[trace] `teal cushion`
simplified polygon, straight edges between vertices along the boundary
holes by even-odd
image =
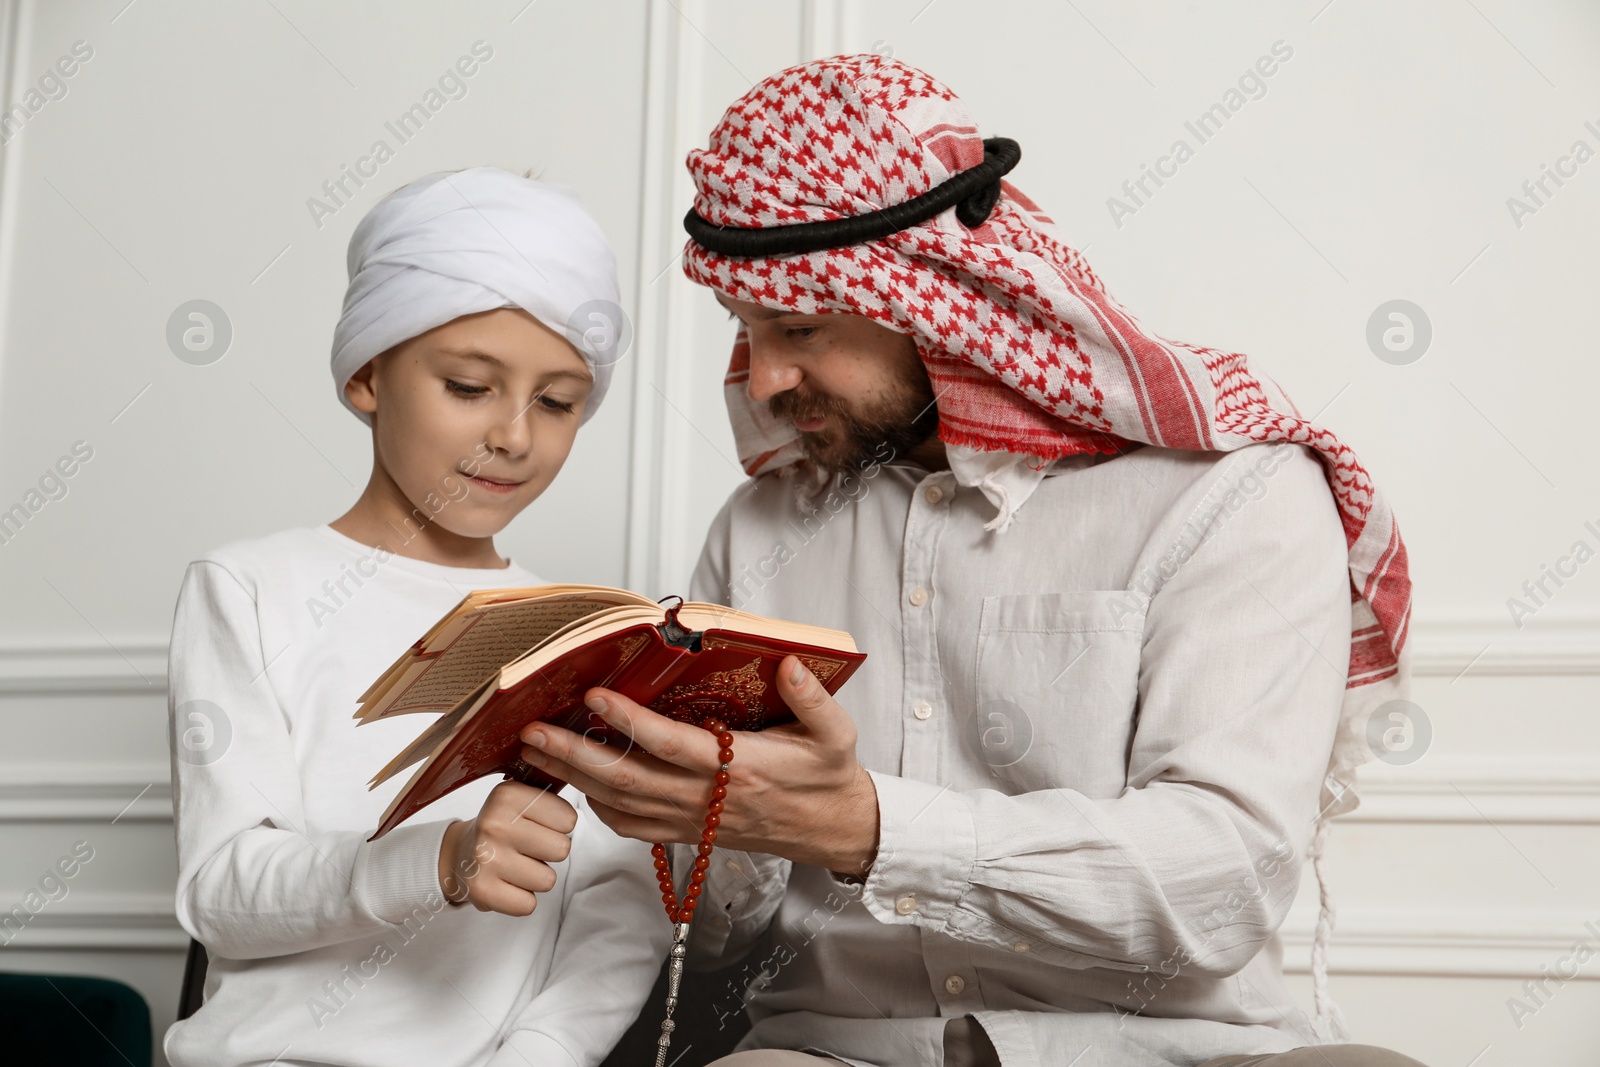
[[[126,984],[111,979],[77,976],[0,973],[0,1059],[7,1063],[47,1065],[54,1067],[151,1067],[153,1051],[150,1011],[142,996]]]

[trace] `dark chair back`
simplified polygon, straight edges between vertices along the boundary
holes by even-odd
[[[189,946],[180,993],[177,1017],[180,1020],[189,1018],[202,1005],[204,997],[203,993],[208,964],[208,955],[205,949],[197,940],[191,939]]]

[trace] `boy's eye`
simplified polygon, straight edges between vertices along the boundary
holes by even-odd
[[[459,396],[468,397],[476,397],[488,392],[488,387],[467,385],[450,379],[445,380],[447,390]]]
[[[570,413],[575,410],[575,402],[563,402],[547,396],[540,397],[541,402],[547,409],[560,411]]]

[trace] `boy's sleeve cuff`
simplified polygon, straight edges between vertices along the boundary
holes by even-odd
[[[956,906],[967,889],[976,859],[976,838],[973,815],[967,797],[946,787],[871,771],[879,804],[879,847],[861,895],[865,906],[882,923],[921,924],[935,929],[949,924]]]
[[[444,832],[453,820],[448,819],[398,826],[375,842],[364,842],[358,855],[352,888],[356,897],[370,912],[386,922],[397,923],[412,917],[418,907],[436,912],[445,899],[439,884],[438,865]]]

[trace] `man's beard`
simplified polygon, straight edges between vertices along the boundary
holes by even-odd
[[[856,471],[903,456],[936,434],[939,420],[931,385],[924,372],[896,378],[891,395],[860,411],[851,411],[837,398],[829,395],[799,396],[791,389],[775,395],[769,399],[769,409],[776,418],[805,420],[826,415],[830,424],[817,431],[799,431],[800,444],[807,459],[824,470],[835,473]]]

